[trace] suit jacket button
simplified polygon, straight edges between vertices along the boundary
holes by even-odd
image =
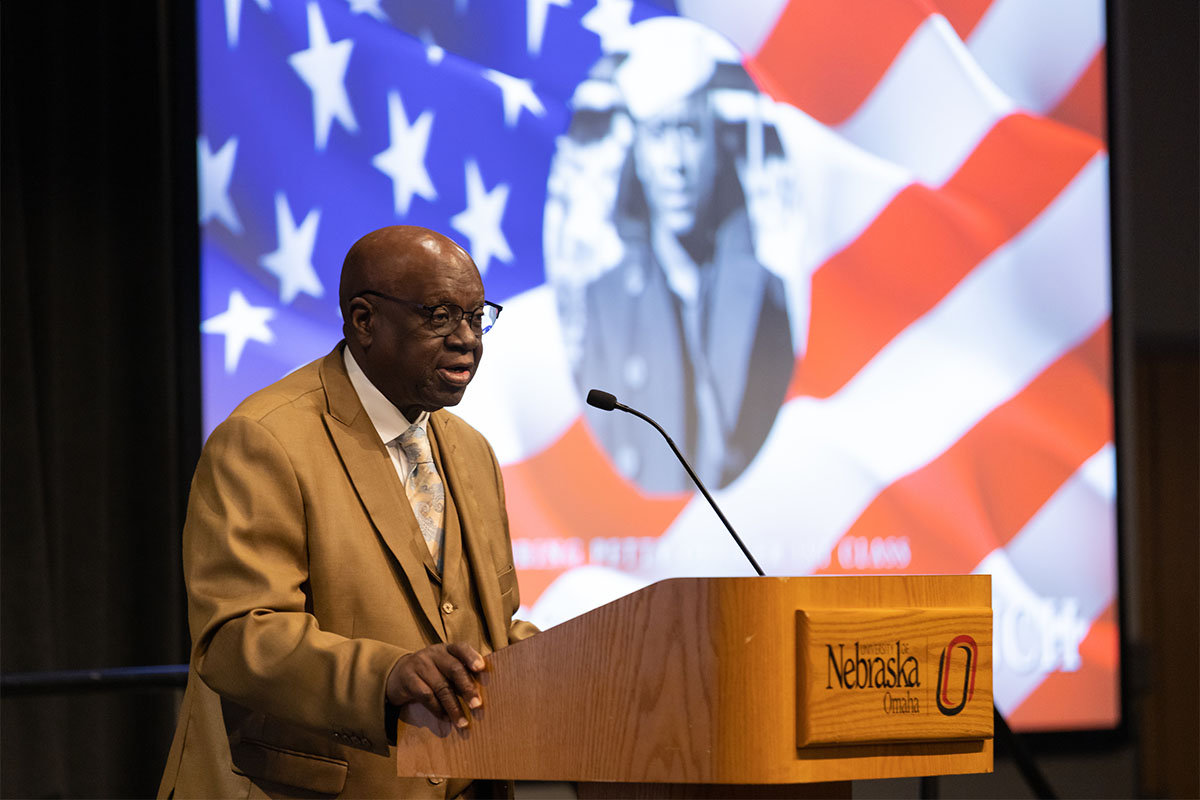
[[[441,607],[442,611],[446,614],[450,614],[455,610],[455,606],[450,602],[448,601],[443,603]]]

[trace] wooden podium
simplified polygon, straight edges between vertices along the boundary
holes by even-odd
[[[482,683],[483,706],[461,732],[418,708],[400,722],[397,741],[399,775],[579,782],[580,797],[849,797],[850,780],[983,772],[992,770],[991,595],[989,576],[850,577],[673,579],[659,582],[488,656]]]

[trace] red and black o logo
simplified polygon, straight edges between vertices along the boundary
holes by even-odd
[[[943,651],[940,658],[936,698],[938,709],[943,715],[954,716],[961,712],[968,701],[973,697],[978,656],[978,646],[971,636],[963,634],[953,638]],[[966,661],[964,671],[963,686],[961,698],[956,705],[951,705],[950,694],[950,675],[953,665],[956,650],[964,651]]]

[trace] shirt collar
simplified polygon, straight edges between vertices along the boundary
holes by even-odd
[[[392,442],[414,423],[425,430],[429,417],[429,411],[422,411],[415,420],[410,422],[383,394],[368,378],[357,363],[348,346],[343,349],[343,356],[349,378],[363,407],[382,441],[385,445]]]

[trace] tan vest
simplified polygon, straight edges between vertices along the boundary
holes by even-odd
[[[443,574],[439,575],[431,555],[425,550],[424,561],[440,611],[440,615],[447,642],[463,641],[470,644],[484,656],[494,650],[487,636],[483,622],[483,612],[479,602],[469,560],[463,550],[462,528],[456,505],[451,493],[447,491],[445,495],[444,526],[445,530]],[[439,475],[444,475],[440,451],[435,438],[431,437],[433,456]]]
[[[467,642],[483,656],[494,651],[483,624],[483,616],[469,562],[463,550],[462,528],[452,493],[446,491],[445,496],[444,527],[445,531],[443,573],[439,575],[432,557],[427,548],[423,548],[426,569],[440,612],[440,620],[448,642]],[[482,787],[461,780],[449,780],[446,784],[446,798],[471,797]],[[439,476],[445,477],[439,447],[435,437],[430,435],[433,457]]]

